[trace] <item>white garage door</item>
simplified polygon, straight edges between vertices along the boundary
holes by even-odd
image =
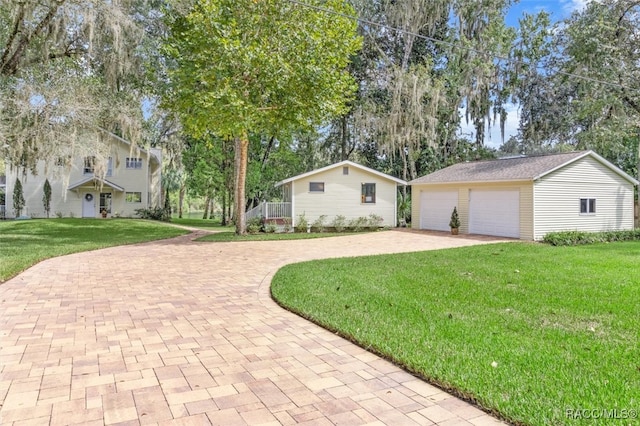
[[[469,232],[478,234],[520,238],[520,227],[519,190],[471,190],[469,204]]]
[[[425,191],[421,192],[420,209],[420,229],[438,230],[445,231],[449,231],[449,222],[453,208],[457,206],[458,202],[458,191],[431,191]]]

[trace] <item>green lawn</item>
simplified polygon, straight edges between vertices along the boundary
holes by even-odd
[[[515,423],[538,425],[573,424],[581,421],[567,417],[567,410],[619,410],[614,415],[624,417],[640,410],[640,241],[573,247],[554,247],[538,244],[511,243],[417,253],[317,261],[291,265],[278,271],[272,282],[272,295],[282,305],[350,339],[403,365],[409,370]],[[588,424],[633,424],[638,419],[612,419],[589,420]]]
[[[0,221],[0,282],[3,282],[42,260],[66,254],[119,245],[169,238],[189,232],[163,223],[130,219],[35,219],[33,220]]]

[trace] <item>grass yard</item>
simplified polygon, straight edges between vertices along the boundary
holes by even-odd
[[[432,382],[493,412],[514,423],[536,425],[558,425],[585,422],[572,417],[585,413],[620,417],[589,419],[588,424],[638,424],[634,416],[640,408],[640,241],[573,247],[555,247],[539,244],[510,243],[416,253],[316,261],[290,265],[278,271],[272,282],[272,296],[282,305],[402,365]]]
[[[32,220],[0,221],[0,283],[3,282],[42,260],[62,255],[106,247],[169,238],[188,233],[187,231],[159,222],[130,219],[36,219]]]
[[[236,235],[235,232],[222,232],[208,235],[198,238],[197,241],[214,242],[227,242],[250,241],[273,241],[288,240],[311,239],[351,235],[354,233],[328,233],[269,233],[247,234],[240,236]]]

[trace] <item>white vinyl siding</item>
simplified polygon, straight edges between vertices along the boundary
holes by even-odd
[[[397,186],[395,182],[354,167],[349,167],[349,174],[345,176],[343,167],[336,167],[329,170],[298,179],[293,186],[294,204],[293,220],[296,224],[303,213],[310,224],[322,215],[326,215],[325,224],[330,225],[337,215],[345,216],[347,221],[361,217],[367,217],[372,213],[383,217],[383,226],[396,226],[396,198]],[[366,183],[376,183],[376,198],[375,203],[362,203],[362,186]],[[324,182],[324,193],[309,192],[310,182]]]
[[[535,208],[535,239],[542,239],[548,232],[567,230],[577,230],[593,232],[616,229],[633,229],[633,187],[631,183],[596,160],[590,157],[586,157],[536,181],[534,192]],[[580,202],[581,198],[596,199],[596,213],[580,214]]]
[[[114,142],[109,154],[110,162],[111,176],[106,176],[106,180],[119,187],[124,188],[124,192],[115,190],[106,185],[101,189],[96,189],[94,182],[90,181],[74,190],[68,190],[68,187],[91,177],[91,174],[84,174],[85,158],[81,156],[72,158],[68,182],[60,177],[48,175],[43,162],[37,163],[37,175],[27,174],[26,178],[22,176],[22,171],[18,172],[24,190],[25,204],[22,214],[39,218],[46,217],[42,200],[44,180],[48,177],[52,188],[50,216],[55,218],[57,213],[65,217],[82,217],[84,194],[89,193],[94,194],[96,206],[94,215],[99,216],[99,192],[111,192],[111,214],[127,217],[135,215],[135,209],[148,207],[147,199],[152,198],[152,204],[159,205],[161,189],[161,170],[159,164],[155,160],[148,164],[144,164],[143,170],[126,170],[125,165],[125,159],[130,156],[130,146],[124,143]],[[11,193],[16,177],[16,171],[7,169],[7,217],[14,217]],[[138,192],[140,193],[141,203],[125,203],[125,192]],[[148,193],[151,187],[152,194]]]

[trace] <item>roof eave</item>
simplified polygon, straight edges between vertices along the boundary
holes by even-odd
[[[586,151],[581,155],[577,156],[568,161],[537,176],[532,179],[535,181],[541,179],[541,178],[550,174],[572,163],[588,156],[592,157],[599,162],[609,169],[634,185],[634,186],[639,184],[639,181],[634,178],[598,154],[591,150]]]
[[[347,165],[352,166],[359,169],[373,174],[385,179],[393,181],[400,185],[405,186],[409,184],[405,181],[400,179],[361,165],[348,160],[343,161],[326,166],[319,169],[314,170],[295,176],[278,182],[273,186],[278,187],[291,182],[317,174],[336,168]]]
[[[79,188],[83,185],[92,181],[97,181],[104,185],[105,185],[117,191],[124,192],[125,190],[124,188],[116,184],[105,179],[101,179],[95,176],[91,176],[81,180],[71,185],[67,189],[70,191],[75,191],[77,192]]]
[[[441,185],[460,185],[485,184],[508,183],[529,183],[534,181],[529,178],[523,178],[521,179],[516,179],[494,180],[483,180],[461,181],[433,182],[420,182],[412,181],[407,184],[409,185],[426,185],[430,186]]]

